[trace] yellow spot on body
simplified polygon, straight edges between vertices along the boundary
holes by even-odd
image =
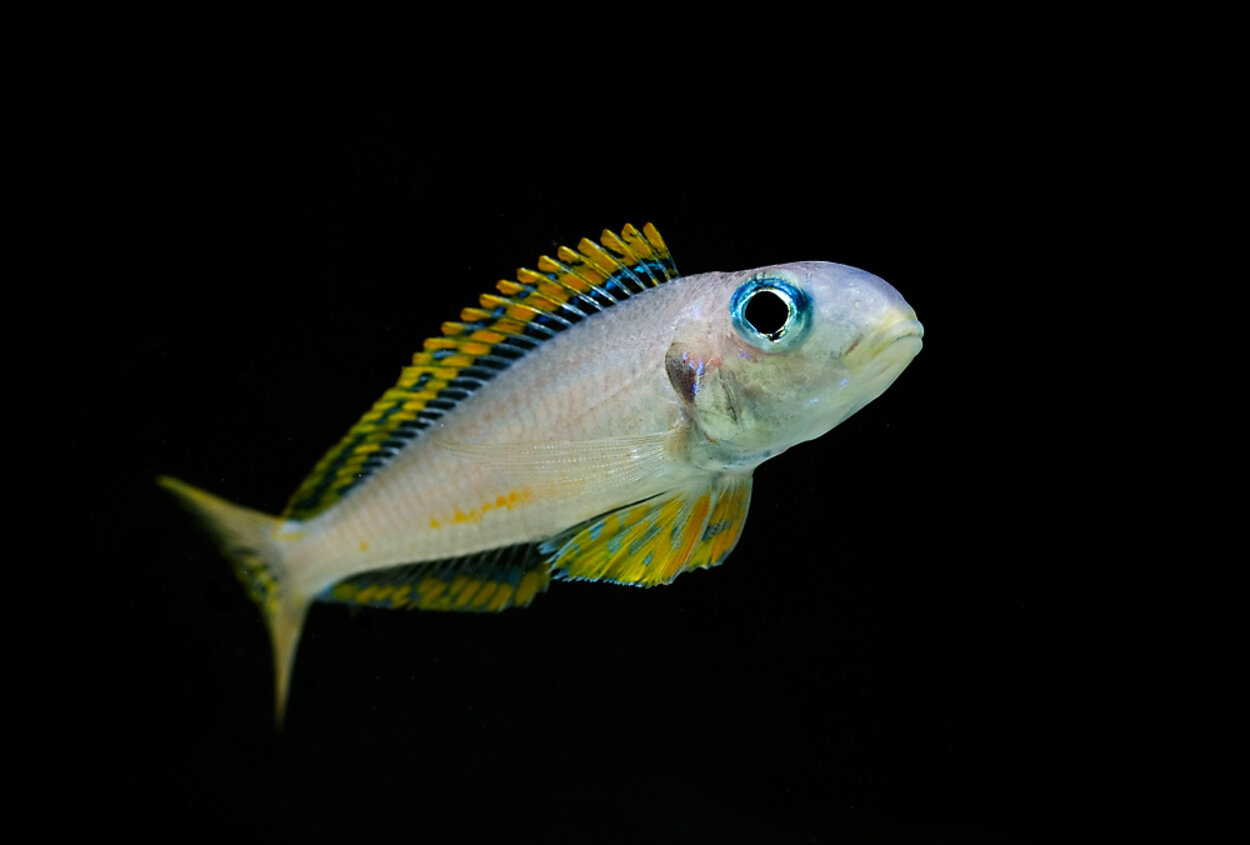
[[[429,524],[430,528],[436,530],[440,529],[441,525],[437,519],[431,519]]]
[[[362,553],[368,551],[369,547],[369,543],[362,540],[359,545],[359,549]]]

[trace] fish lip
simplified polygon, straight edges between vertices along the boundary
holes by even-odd
[[[860,366],[866,366],[870,362],[877,360],[889,348],[902,341],[914,340],[918,346],[912,355],[918,354],[924,333],[924,327],[913,314],[901,312],[891,321],[886,323],[868,336],[856,341],[843,355],[861,362]]]
[[[879,349],[883,349],[900,340],[913,337],[920,341],[924,335],[924,327],[914,316],[906,316],[886,326],[879,334],[880,340],[878,345]]]

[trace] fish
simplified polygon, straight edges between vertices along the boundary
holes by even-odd
[[[864,270],[824,261],[803,261],[749,270],[681,276],[659,231],[649,223],[555,249],[478,299],[424,342],[398,380],[320,460],[277,517],[234,504],[170,476],[157,478],[212,533],[265,618],[273,652],[275,720],[284,719],[299,638],[312,601],[375,607],[487,612],[526,606],[554,580],[594,581],[648,587],[671,583],[680,573],[718,566],[731,554],[744,528],[756,466],[798,444],[820,437],[885,391],[921,350],[924,330],[914,311],[892,285]]]

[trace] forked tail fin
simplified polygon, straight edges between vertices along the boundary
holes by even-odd
[[[269,631],[274,656],[275,676],[275,720],[280,725],[283,720],[296,649],[310,599],[301,593],[290,574],[284,556],[284,541],[278,535],[279,518],[235,505],[171,477],[161,475],[157,483],[173,493],[216,537],[238,576],[261,609]]]

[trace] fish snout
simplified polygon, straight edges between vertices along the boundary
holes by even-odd
[[[892,321],[888,321],[883,329],[879,330],[879,350],[883,350],[888,347],[901,341],[914,342],[918,353],[924,334],[924,327],[916,317],[915,312],[909,309],[905,312],[894,312]]]
[[[901,308],[892,306],[887,308],[873,327],[863,333],[843,354],[844,361],[855,371],[894,361],[908,362],[921,350],[924,329],[911,308],[905,306]]]

